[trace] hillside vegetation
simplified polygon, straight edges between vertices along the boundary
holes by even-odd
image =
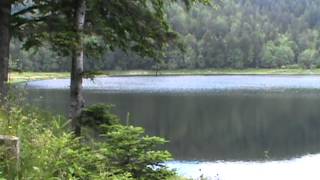
[[[172,28],[180,33],[182,42],[184,43],[184,53],[178,48],[168,48],[165,53],[166,57],[157,62],[152,59],[146,58],[142,58],[130,52],[125,53],[119,50],[112,52],[107,52],[104,56],[86,61],[86,69],[91,70],[117,70],[140,69],[192,69],[215,68],[282,68],[286,67],[291,68],[309,68],[318,67],[320,63],[319,52],[318,53],[320,43],[319,39],[320,13],[320,1],[314,0],[225,0],[221,7],[217,9],[200,5],[195,6],[188,11],[184,11],[183,5],[175,4],[167,7],[168,17]],[[26,71],[67,71],[70,66],[67,58],[62,58],[51,51],[49,47],[41,47],[38,52],[34,51],[20,51],[21,43],[17,40],[13,40],[11,50],[11,68]]]

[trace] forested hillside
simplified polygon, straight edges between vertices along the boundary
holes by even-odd
[[[151,59],[142,58],[129,52],[125,53],[121,51],[108,52],[101,58],[87,60],[85,66],[87,70],[134,69],[152,69],[160,67],[163,69],[179,69],[184,68],[188,69],[205,68],[279,68],[286,67],[290,68],[299,67],[310,68],[320,66],[319,48],[320,44],[319,30],[320,24],[320,0],[224,0],[223,5],[218,9],[201,5],[196,6],[192,8],[188,12],[184,11],[182,5],[174,4],[167,8],[169,21],[171,22],[172,28],[181,34],[181,39],[185,45],[185,50],[183,54],[178,47],[169,47],[165,56],[159,64]],[[17,40],[13,40],[11,51],[11,68],[27,71],[67,71],[69,66],[68,58],[62,58],[51,51],[49,46],[42,47],[33,53],[29,51],[21,51],[20,48],[22,43]]]

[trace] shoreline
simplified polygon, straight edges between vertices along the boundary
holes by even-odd
[[[97,77],[120,77],[141,76],[199,76],[222,75],[307,75],[305,76],[312,75],[320,75],[320,69],[197,69],[193,70],[183,69],[181,70],[163,70],[158,72],[151,70],[129,70],[119,71],[115,70],[109,71],[101,71]],[[13,72],[9,74],[9,83],[19,83],[36,80],[57,79],[70,78],[69,72],[23,72],[21,73],[17,72]]]

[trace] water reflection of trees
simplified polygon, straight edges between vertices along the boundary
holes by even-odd
[[[169,150],[173,152],[176,158],[182,160],[261,160],[265,159],[265,154],[268,150],[268,156],[273,159],[282,159],[289,158],[310,153],[317,153],[320,149],[320,112],[318,108],[320,105],[320,98],[314,93],[309,92],[307,95],[302,93],[271,93],[265,94],[261,93],[244,95],[237,93],[214,95],[162,95],[140,94],[116,94],[108,95],[101,93],[87,93],[89,103],[100,102],[105,102],[117,104],[116,112],[125,118],[127,112],[131,112],[131,121],[136,124],[146,127],[148,133],[164,136],[170,140],[168,146]],[[63,110],[64,93],[60,92],[47,92],[41,96],[50,96],[55,102],[43,103],[42,106]]]

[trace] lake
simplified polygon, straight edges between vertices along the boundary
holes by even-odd
[[[242,76],[234,75],[218,76],[172,76],[150,77],[114,77],[98,78],[93,81],[85,79],[84,86],[87,104],[102,103],[110,103],[117,107],[113,110],[124,120],[130,112],[130,123],[139,126],[143,126],[148,134],[160,136],[171,141],[166,147],[174,156],[176,160],[167,164],[172,168],[176,168],[179,173],[188,177],[198,177],[202,174],[213,179],[311,179],[320,176],[319,170],[313,169],[320,164],[320,102],[320,76]],[[33,81],[25,85],[28,92],[28,100],[36,105],[55,113],[67,113],[69,96],[69,80],[55,80]]]

